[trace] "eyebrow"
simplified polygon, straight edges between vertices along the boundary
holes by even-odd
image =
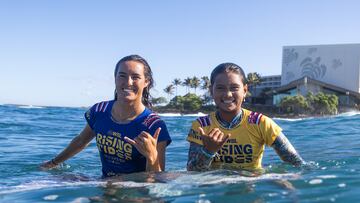
[[[136,76],[140,76],[142,75],[137,73],[133,73],[129,75]],[[119,71],[118,74],[121,74],[128,75],[126,72]]]
[[[241,86],[241,84],[236,83],[233,83],[229,84],[229,86]],[[214,86],[227,86],[227,84],[223,84],[219,83],[221,84],[217,84]]]

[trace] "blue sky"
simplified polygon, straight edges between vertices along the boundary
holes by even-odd
[[[238,64],[244,68],[245,72],[257,72],[263,75],[281,74],[282,46],[295,45],[360,43],[360,3],[355,0],[315,0],[288,1],[284,0],[260,1],[203,0],[193,1],[189,0],[159,1],[75,1],[5,0],[0,2],[0,104],[8,103],[56,106],[89,106],[99,101],[112,99],[114,87],[113,71],[118,59],[130,54],[138,54],[147,59],[153,70],[156,85],[152,95],[157,96],[166,96],[163,90],[174,78],[179,78],[208,76],[213,68],[220,63],[230,61]],[[178,91],[185,92],[185,87]]]

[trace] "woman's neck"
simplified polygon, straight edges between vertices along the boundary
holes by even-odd
[[[127,102],[122,102],[118,100],[116,100],[112,109],[112,115],[117,121],[121,122],[125,122],[133,120],[144,111],[146,107],[141,103],[140,104]]]
[[[242,111],[241,107],[239,110],[232,112],[227,112],[218,110],[218,113],[222,120],[223,120],[229,123],[232,122],[235,117],[239,115]]]
[[[236,126],[241,122],[242,118],[242,115],[243,113],[241,109],[240,112],[236,115],[231,118],[231,121],[228,121],[222,118],[221,114],[220,116],[220,111],[217,111],[216,114],[216,118],[220,124],[223,128],[230,129]]]

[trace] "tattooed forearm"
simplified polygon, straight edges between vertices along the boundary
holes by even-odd
[[[304,164],[305,164],[305,162],[300,156],[292,145],[289,141],[284,134],[280,133],[280,135],[278,135],[271,147],[273,147],[276,152],[280,157],[283,161],[290,163],[296,166],[298,166]]]
[[[205,155],[202,150],[203,146],[199,145],[200,144],[192,143],[191,141],[188,155],[187,170],[190,171],[201,171],[208,170],[212,162],[213,158]]]

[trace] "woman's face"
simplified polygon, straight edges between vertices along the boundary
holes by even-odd
[[[144,66],[142,63],[134,61],[126,61],[121,63],[115,76],[115,82],[116,86],[117,98],[119,101],[132,102],[136,101],[141,103],[143,90],[148,86],[148,82],[144,74]]]
[[[221,73],[215,77],[214,83],[211,88],[211,93],[213,97],[214,101],[220,112],[220,113],[224,113],[228,114],[230,113],[235,115],[240,112],[242,103],[245,97],[247,90],[247,85],[243,84],[241,75],[237,73],[233,72],[228,72],[226,73]]]

